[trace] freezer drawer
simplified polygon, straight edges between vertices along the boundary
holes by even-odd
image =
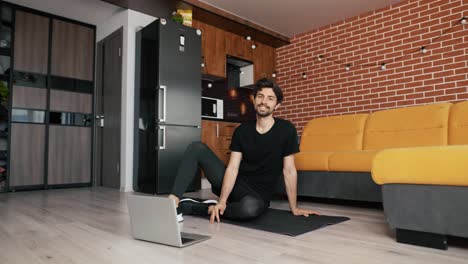
[[[187,147],[194,141],[200,141],[201,133],[201,129],[197,127],[173,126],[168,126],[160,125],[155,133],[146,133],[141,129],[139,133],[139,164],[137,180],[137,191],[146,193],[157,194],[165,194],[171,191],[180,161]],[[188,192],[200,189],[200,174],[198,171],[195,179],[189,187]]]

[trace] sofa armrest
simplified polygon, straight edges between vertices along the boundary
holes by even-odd
[[[394,183],[407,184],[448,185],[446,186],[468,186],[468,145],[457,145],[453,146],[443,146],[423,147],[388,149],[380,151],[373,159],[371,172],[373,180],[378,184],[390,184]]]

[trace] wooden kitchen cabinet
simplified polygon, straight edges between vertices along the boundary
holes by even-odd
[[[225,78],[226,76],[226,58],[225,33],[224,31],[216,27],[194,20],[192,22],[193,27],[202,30],[202,59],[206,66],[202,68],[202,73]]]
[[[244,37],[230,32],[225,32],[226,49],[226,53],[229,55],[243,59],[248,61],[252,61],[252,54],[253,54],[252,50],[253,50],[251,46],[255,43],[254,42],[246,40]]]
[[[226,165],[228,164],[231,152],[229,148],[232,140],[232,136],[234,131],[241,123],[226,122],[206,120],[202,120],[202,142],[206,144]]]
[[[262,78],[266,78],[273,79],[272,75],[275,70],[275,48],[261,43],[256,43],[257,47],[253,52],[254,73],[254,77],[255,81]]]

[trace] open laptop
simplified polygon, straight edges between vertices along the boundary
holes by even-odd
[[[134,238],[147,241],[178,247],[183,247],[197,243],[210,238],[210,236],[181,232],[179,224],[177,220],[177,214],[174,200],[164,197],[159,197],[143,195],[133,195],[129,194],[127,202],[130,216],[132,233]]]

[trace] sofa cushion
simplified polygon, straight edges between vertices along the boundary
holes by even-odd
[[[364,127],[368,114],[358,114],[354,115],[349,115],[335,116],[316,118],[308,122],[303,131],[301,138],[300,150],[303,152],[316,151],[337,151],[360,150],[362,149],[362,142]]]
[[[448,144],[453,145],[464,145],[468,144],[468,100],[463,102],[454,104],[451,108],[450,112],[449,121],[449,125]]]
[[[367,150],[374,149],[381,149],[405,147],[430,146],[434,146],[447,145],[448,137],[448,119],[451,103],[442,103],[440,104],[435,104],[378,111],[370,115],[367,121],[364,136],[364,143],[363,148]]]
[[[468,186],[468,145],[457,145],[455,146],[441,146],[387,149],[379,151],[375,157],[372,164],[372,179],[378,184],[418,184],[437,185],[460,186]]]
[[[296,154],[295,157],[295,161],[296,169],[302,171],[328,171],[328,160],[329,156],[334,152],[323,152],[316,151],[312,152],[301,152]]]
[[[328,166],[330,171],[338,171],[361,172],[371,172],[372,161],[374,157],[378,151],[374,150],[370,150],[368,151],[356,151],[336,152],[332,154],[329,158]]]

